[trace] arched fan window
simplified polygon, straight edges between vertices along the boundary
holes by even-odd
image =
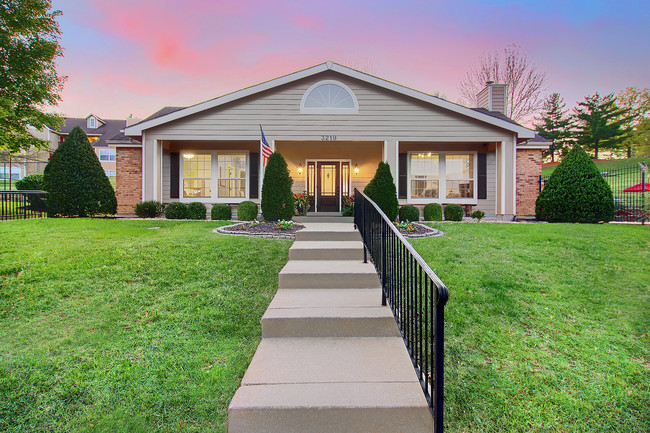
[[[330,80],[325,80],[312,85],[303,96],[301,104],[301,113],[314,114],[358,114],[358,103],[354,94],[350,88],[341,82]]]

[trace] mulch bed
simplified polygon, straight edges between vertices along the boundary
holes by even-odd
[[[244,222],[218,228],[215,231],[225,234],[255,236],[275,238],[294,238],[296,232],[304,228],[304,225],[295,222],[290,229],[282,229],[278,227],[276,222],[261,221],[256,224],[249,222]]]
[[[444,233],[440,231],[425,225],[418,223],[410,223],[417,231],[408,232],[402,229],[399,229],[400,232],[404,237],[411,238],[429,237],[444,236]]]

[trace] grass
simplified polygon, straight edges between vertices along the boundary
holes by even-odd
[[[620,225],[532,224],[459,224],[447,223],[434,226],[447,233],[445,237],[413,240],[413,245],[450,288],[450,299],[446,309],[445,419],[447,432],[650,432],[650,310],[650,232],[648,227]]]
[[[277,287],[277,274],[286,261],[290,241],[223,236],[210,232],[219,222],[132,221],[79,219],[47,219],[0,223],[0,421],[0,431],[17,432],[169,432],[226,432],[227,405],[235,392],[260,339],[259,321]]]
[[[596,164],[600,171],[605,171],[623,168],[633,165],[636,165],[640,162],[645,162],[646,164],[650,164],[650,158],[644,157],[638,157],[636,158],[615,159],[605,160],[599,160],[595,161]],[[544,164],[542,171],[542,176],[550,176],[557,166],[559,164],[555,163],[553,164]]]
[[[0,179],[0,191],[3,191],[16,190],[15,184],[16,180],[2,179]]]

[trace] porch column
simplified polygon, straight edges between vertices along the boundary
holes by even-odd
[[[398,183],[398,143],[394,138],[388,138],[383,142],[382,160],[389,164],[390,168],[396,187]]]
[[[496,214],[505,219],[509,219],[515,215],[515,184],[516,180],[515,165],[515,140],[509,140],[503,141],[497,143],[497,199]]]

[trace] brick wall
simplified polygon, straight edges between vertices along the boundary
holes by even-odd
[[[142,149],[138,147],[136,148],[129,148],[119,147],[116,151],[116,196],[118,205],[117,214],[134,214],[134,206],[142,200]]]
[[[516,204],[517,215],[523,216],[535,214],[535,203],[539,193],[539,178],[542,168],[542,150],[532,149],[519,149],[516,154],[517,159],[516,164],[517,171],[516,176],[516,183],[517,187],[516,196],[517,203]]]

